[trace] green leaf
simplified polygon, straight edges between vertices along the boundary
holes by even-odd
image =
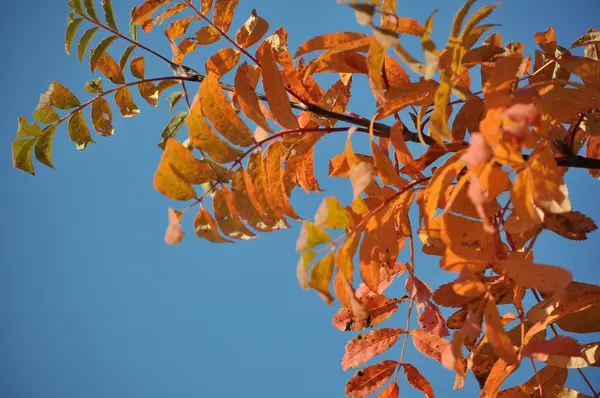
[[[66,4],[77,13],[83,16],[84,15],[85,15],[81,2],[81,0],[71,0]]]
[[[91,19],[97,22],[99,22],[95,7],[94,2],[93,0],[83,0],[84,5],[87,12]]]
[[[37,120],[43,123],[49,124],[57,121],[60,119],[58,114],[52,107],[52,101],[51,94],[50,90],[49,90],[40,96],[40,101],[36,109],[33,114],[33,117]]]
[[[121,115],[126,118],[134,116],[140,113],[139,109],[133,100],[129,87],[121,87],[116,91],[115,96],[115,100],[120,110]]]
[[[80,106],[80,102],[75,95],[74,95],[66,88],[59,83],[55,81],[53,81],[50,86],[49,90],[47,92],[50,96],[52,105],[59,109],[65,110],[74,108]]]
[[[119,66],[122,71],[123,71],[127,63],[130,56],[137,46],[134,44],[125,49],[125,50],[122,54],[119,61]]]
[[[87,29],[81,37],[79,41],[77,50],[79,63],[80,61],[81,63],[83,59],[88,46],[99,27],[92,27],[94,28]]]
[[[43,129],[41,134],[36,144],[35,149],[35,155],[38,161],[47,166],[55,170],[51,157],[51,153],[54,134],[57,128],[57,124],[52,124],[47,126]]]
[[[104,16],[106,21],[108,25],[113,31],[118,32],[118,29],[111,0],[102,0],[101,3],[104,12]]]
[[[171,112],[173,109],[181,99],[183,97],[184,93],[182,92],[172,92],[167,98],[168,101],[170,105],[170,107],[169,111]]]
[[[26,172],[32,175],[36,175],[35,174],[32,161],[32,151],[33,147],[38,139],[38,136],[28,139],[19,139],[14,141],[12,145],[13,155],[13,166],[18,169]]]
[[[82,111],[81,110],[74,113],[70,118],[68,122],[68,132],[70,137],[72,141],[76,143],[76,149],[81,150],[85,149],[87,145],[91,143],[96,143],[92,139],[88,128],[85,121]]]
[[[29,126],[28,120],[24,117],[18,117],[18,125],[17,136],[18,138],[25,137],[29,137],[36,136],[41,134],[41,130],[38,124],[34,123]]]
[[[70,55],[72,44],[76,33],[80,25],[83,20],[82,18],[76,18],[70,20],[66,29],[65,36],[65,50],[68,56]]]
[[[98,44],[96,48],[91,51],[90,62],[90,68],[93,73],[96,69],[97,63],[107,50],[110,46],[119,36],[113,35],[114,36],[109,36],[101,40]]]
[[[134,16],[137,8],[138,7],[134,6],[131,11],[130,16],[130,27],[129,25],[130,35],[131,39],[135,42],[139,41],[138,40],[137,35],[138,37],[138,28],[137,24],[134,23]]]
[[[159,147],[164,150],[167,142],[169,138],[174,138],[183,125],[188,114],[187,110],[186,112],[181,112],[174,114],[164,129],[161,134],[161,140],[158,144]]]
[[[101,97],[92,103],[91,110],[91,118],[94,129],[97,133],[103,136],[109,136],[114,133],[114,129],[112,125],[112,112],[109,105],[108,101],[103,97]]]
[[[92,93],[101,93],[103,92],[102,83],[102,79],[100,76],[99,78],[89,81],[85,84],[84,89],[86,91]]]

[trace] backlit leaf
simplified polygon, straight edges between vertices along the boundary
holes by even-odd
[[[212,56],[207,60],[205,68],[207,76],[211,72],[219,79],[224,75],[234,68],[240,59],[240,52],[232,48],[224,48],[219,50]]]
[[[54,167],[51,156],[53,140],[54,136],[57,126],[56,124],[52,124],[45,127],[39,137],[36,144],[35,149],[35,155],[38,161],[43,164],[54,169]]]
[[[326,243],[331,242],[331,238],[324,230],[317,226],[307,221],[304,221],[296,244],[296,250],[299,252],[310,249],[318,245]]]
[[[216,220],[219,227],[224,234],[225,235],[231,238],[245,240],[256,238],[256,235],[249,230],[243,223],[239,217],[235,208],[232,195],[228,188],[225,186],[215,192],[213,199],[213,207]]]
[[[133,13],[132,19],[133,23],[138,25],[143,23],[150,19],[154,12],[164,5],[170,2],[170,0],[145,0],[144,3],[137,7]]]
[[[586,240],[588,233],[595,231],[597,227],[594,221],[586,216],[579,212],[574,211],[560,214],[546,214],[544,221],[544,228],[548,229],[559,235],[571,240]]]
[[[97,47],[91,50],[90,61],[90,68],[93,73],[95,71],[99,61],[103,56],[106,52],[110,46],[119,36],[113,35],[114,36],[109,36],[103,39],[98,43]]]
[[[165,242],[170,245],[175,245],[182,241],[185,235],[181,227],[181,218],[183,214],[179,211],[169,207],[168,212],[168,217],[169,223],[165,235]]]
[[[199,237],[210,241],[214,243],[231,243],[233,242],[223,237],[219,234],[216,222],[214,219],[206,209],[202,207],[195,217],[194,222],[194,226],[196,233]]]
[[[291,204],[285,190],[283,179],[282,160],[283,162],[283,146],[281,141],[277,141],[272,143],[268,146],[266,159],[267,185],[268,189],[273,199],[272,204],[275,210],[292,218],[298,220],[302,219],[296,213]]]
[[[121,87],[116,91],[115,96],[115,101],[119,109],[122,116],[126,118],[134,116],[140,113],[139,109],[133,100],[129,87]]]
[[[444,138],[451,138],[451,132],[448,126],[448,117],[446,104],[449,102],[451,92],[451,88],[449,78],[444,74],[442,74],[441,82],[435,93],[434,100],[434,109],[430,121],[430,129],[431,135],[438,143],[442,144]]]
[[[245,123],[240,119],[231,106],[218,82],[217,78],[214,74],[209,73],[202,83],[199,92],[199,99],[202,105],[202,111],[219,132],[232,143],[243,147],[247,147],[255,143],[252,133]]]
[[[214,43],[218,41],[221,37],[221,36],[217,29],[212,26],[205,26],[196,32],[195,36],[199,45],[209,45]]]
[[[112,125],[112,112],[107,100],[103,96],[92,103],[91,109],[91,113],[90,117],[95,131],[99,134],[105,136],[109,136],[114,133],[114,129]]]
[[[399,396],[399,388],[397,383],[396,382],[392,382],[389,386],[380,392],[377,396],[377,398],[398,398]]]
[[[101,3],[103,9],[104,15],[105,21],[106,19],[107,24],[113,31],[118,32],[118,28],[116,22],[114,12],[112,5],[112,0],[102,0]],[[135,42],[135,40],[137,39],[133,38]]]
[[[302,44],[294,55],[294,59],[310,52],[328,49],[346,42],[349,42],[367,37],[365,34],[356,32],[338,32],[334,33],[326,34],[311,38]]]
[[[440,337],[436,336],[421,329],[414,329],[410,332],[412,337],[413,343],[416,349],[423,354],[441,363],[442,354],[450,342]]]
[[[263,79],[263,85],[269,106],[273,114],[275,121],[286,129],[299,129],[298,121],[292,111],[284,84],[282,80],[280,72],[276,64],[272,48],[272,40],[266,39],[259,48],[263,51],[259,51],[258,57],[261,67]]]
[[[26,172],[32,175],[35,175],[35,173],[32,161],[32,151],[35,144],[39,137],[33,137],[28,139],[19,139],[14,141],[12,145],[13,167]]]
[[[131,60],[130,67],[131,72],[133,76],[139,79],[144,79],[145,71],[145,61],[144,57],[140,56],[137,56]]]
[[[426,378],[412,365],[407,363],[402,364],[406,378],[410,385],[419,390],[423,392],[427,398],[434,398],[435,396],[432,388],[430,384]]]
[[[240,0],[216,0],[214,6],[213,17],[215,25],[219,28],[225,32],[227,32],[231,25],[234,13],[235,8]]]
[[[353,189],[353,198],[356,199],[373,180],[375,176],[375,171],[373,165],[365,162],[360,162],[351,167],[348,172],[348,176],[351,182]]]
[[[93,27],[86,30],[79,40],[77,49],[78,57],[79,62],[81,62],[85,56],[86,51],[88,46],[99,27]]]
[[[120,57],[119,62],[119,68],[123,71],[129,59],[129,58],[137,46],[134,44],[125,49],[125,50]]]
[[[83,20],[83,18],[74,18],[69,21],[65,34],[65,50],[68,56],[70,54],[72,45],[74,38],[79,26]]]
[[[56,108],[65,110],[74,108],[80,106],[80,101],[66,88],[55,81],[53,81],[48,89],[47,93],[50,97],[51,103]]]
[[[33,117],[40,122],[48,124],[58,121],[60,117],[57,113],[52,107],[52,85],[51,88],[44,93],[45,94],[40,95],[40,101],[33,114]]]
[[[395,344],[398,339],[405,331],[398,328],[384,328],[358,335],[347,343],[345,350],[345,354],[342,360],[342,366],[343,370],[347,370],[351,368],[360,366],[367,362],[374,356],[382,354]]]
[[[315,224],[323,227],[335,229],[342,229],[350,226],[352,219],[349,213],[335,197],[325,197],[315,215]]]
[[[531,261],[525,259],[525,253],[514,253],[510,254],[506,260],[501,261],[500,266],[506,273],[511,278],[521,286],[527,288],[537,289],[543,292],[551,292],[560,291],[567,287],[572,280],[572,276],[571,272],[563,268],[549,265],[535,264]]]
[[[267,21],[261,17],[257,15],[256,10],[252,10],[251,15],[245,23],[240,27],[235,36],[236,43],[240,45],[243,49],[251,46],[260,40],[265,35],[269,28]]]
[[[101,93],[103,92],[102,81],[102,77],[86,82],[85,87],[84,85],[84,90],[91,93]]]
[[[243,63],[236,71],[235,80],[235,93],[245,116],[267,131],[272,131],[265,118],[260,108],[258,99],[250,80],[250,71],[247,63]]]
[[[92,139],[81,109],[72,115],[69,119],[68,124],[68,130],[69,136],[72,141],[76,143],[76,149],[81,150],[85,149],[87,145],[91,143],[96,143]]]
[[[115,84],[124,84],[125,80],[123,72],[113,59],[108,53],[104,53],[98,61],[96,65],[97,69],[105,75],[109,80]]]
[[[486,302],[484,311],[485,315],[484,319],[485,331],[486,336],[490,342],[496,354],[510,364],[516,364],[519,362],[512,342],[505,331],[494,298],[488,298]]]
[[[369,366],[359,371],[350,379],[346,385],[346,395],[351,398],[360,398],[368,396],[371,393],[383,386],[386,382],[393,374],[398,364],[398,361],[388,360],[382,361],[384,362]]]
[[[324,257],[317,261],[311,270],[308,285],[312,288],[316,290],[323,300],[329,304],[333,303],[333,298],[329,290],[329,286],[332,276],[334,268],[334,260],[333,251],[329,250]]]

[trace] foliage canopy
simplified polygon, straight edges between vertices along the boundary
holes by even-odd
[[[568,369],[576,369],[596,394],[581,368],[600,365],[600,342],[581,344],[574,338],[560,335],[557,328],[570,333],[600,333],[600,287],[573,280],[569,269],[534,262],[533,247],[540,233],[550,231],[570,240],[583,240],[597,228],[594,221],[573,209],[563,175],[571,168],[584,168],[597,180],[600,176],[600,32],[591,29],[568,47],[559,45],[553,28],[534,34],[539,49],[527,56],[521,43],[503,43],[499,33],[488,33],[498,25],[484,23],[497,5],[474,8],[476,0],[469,0],[457,11],[447,43],[440,51],[431,39],[434,13],[424,23],[397,14],[395,0],[349,1],[359,24],[368,27],[368,33],[336,32],[309,38],[292,54],[283,27],[268,37],[269,25],[255,10],[233,35],[230,31],[238,0],[193,1],[146,0],[132,10],[127,34],[118,28],[110,0],[102,0],[99,9],[93,0],[71,0],[64,46],[69,55],[79,34],[76,51],[80,63],[88,55],[91,72],[99,71],[110,84],[99,77],[86,83],[84,89],[93,96],[85,102],[54,80],[33,113],[34,123],[21,116],[13,149],[14,167],[35,175],[32,158],[53,169],[52,143],[59,126],[66,122],[68,135],[80,151],[93,142],[91,130],[103,136],[113,135],[111,97],[123,118],[140,114],[131,89],[154,107],[166,92],[171,111],[183,101],[186,110],[174,113],[161,134],[162,155],[154,177],[154,189],[175,201],[188,202],[182,209],[169,208],[165,242],[174,246],[184,238],[182,219],[194,210],[193,227],[199,237],[218,244],[253,239],[260,233],[289,228],[291,219],[303,221],[297,244],[297,276],[301,288],[315,290],[329,305],[337,298],[341,306],[331,324],[341,331],[360,331],[346,344],[342,369],[362,368],[346,384],[347,397],[363,397],[380,390],[378,397],[398,397],[398,377],[402,370],[409,384],[433,398],[433,388],[415,366],[402,360],[409,336],[416,350],[457,374],[454,389],[460,389],[469,370],[481,384],[481,397],[584,396],[564,386]],[[347,206],[334,196],[325,197],[311,221],[301,219],[288,200],[296,186],[310,194],[322,192],[314,172],[314,146],[328,134],[347,134],[346,145],[329,161],[329,176],[349,179],[354,195]],[[424,253],[439,258],[440,270],[456,274],[456,279],[433,290],[415,275],[415,235]],[[370,118],[347,110],[355,74],[365,74],[378,108]],[[139,43],[138,31],[148,32],[167,19],[170,23],[164,32],[172,47],[169,58]],[[185,57],[199,47],[221,42],[228,43],[206,60],[204,75],[185,65]],[[517,368],[535,360],[545,364],[524,384],[508,388],[502,384]],[[161,59],[174,71],[174,76],[146,77],[144,55],[133,55],[141,51]],[[409,306],[405,329],[380,327],[402,305]],[[355,153],[351,139],[356,132],[369,135],[370,153]],[[399,359],[363,366],[401,341]],[[386,288],[403,276],[407,294],[398,298],[385,296]],[[412,55],[401,43],[406,35],[421,38],[422,54]],[[108,52],[117,39],[130,43],[117,62]],[[325,89],[316,81],[319,74],[332,73],[337,82]],[[539,303],[525,309],[523,298],[529,290]],[[401,250],[409,250],[410,262],[396,261]],[[418,225],[412,225],[408,212],[418,209]],[[472,90],[474,77],[481,80],[481,91]],[[413,307],[419,327],[410,327]],[[446,320],[442,308],[455,310]],[[419,145],[427,148],[419,157],[415,155]],[[190,84],[200,83],[196,93],[191,92]],[[233,85],[221,81],[230,76]]]

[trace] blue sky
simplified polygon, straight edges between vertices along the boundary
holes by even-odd
[[[54,144],[55,172],[37,164],[37,178],[12,169],[10,149],[19,116],[30,117],[39,97],[54,78],[84,99],[83,84],[92,78],[88,68],[64,54],[63,42],[67,8],[63,1],[8,2],[0,15],[3,88],[0,137],[2,194],[1,214],[5,226],[0,265],[0,396],[9,398],[198,397],[344,397],[344,385],[353,372],[342,372],[340,365],[344,345],[353,335],[336,331],[329,322],[337,307],[327,307],[314,293],[301,291],[295,278],[297,224],[290,230],[262,235],[256,241],[217,246],[196,238],[186,218],[188,235],[181,245],[169,248],[163,241],[168,206],[176,205],[152,189],[152,178],[162,151],[155,145],[169,116],[165,99],[157,110],[135,98],[143,113],[126,121],[115,115],[115,135],[109,138],[94,136],[98,143],[79,153],[63,128],[57,132]],[[523,41],[529,54],[536,47],[531,35],[554,25],[561,45],[567,46],[591,27],[597,27],[598,0],[546,1],[508,1],[499,7],[488,22],[499,23],[504,42]],[[246,20],[253,7],[271,23],[270,33],[280,26],[287,28],[291,50],[310,37],[327,32],[361,30],[348,7],[329,0],[295,2],[241,0],[231,32]],[[537,242],[536,261],[569,267],[577,280],[600,284],[597,262],[598,231],[586,243],[569,242],[548,233]],[[459,1],[404,0],[399,3],[399,14],[423,20],[437,7],[434,41],[442,48]],[[414,364],[430,380],[439,396],[475,396],[478,386],[470,376],[463,391],[449,394],[454,375],[417,353],[409,342],[405,360]],[[599,221],[600,211],[595,201],[600,193],[600,185],[583,171],[573,169],[566,178],[574,208]],[[317,174],[323,187],[346,203],[350,200],[349,182],[327,180],[327,159],[339,151],[342,138],[332,137],[317,145]],[[451,277],[437,272],[437,258],[417,255],[417,274],[434,288]],[[359,78],[349,108],[368,117],[374,109],[365,80]],[[321,198],[295,193],[292,201],[301,216],[312,217]],[[115,9],[121,30],[126,32],[129,9],[141,1],[117,0]],[[160,32],[141,39],[143,43],[169,56],[169,45]],[[147,55],[147,75],[164,76],[172,72]],[[216,48],[191,55],[185,62],[203,71],[203,62]],[[403,307],[385,326],[403,328],[406,313]],[[570,374],[567,384],[588,394],[578,374]],[[401,397],[423,396],[400,379]],[[531,373],[525,364],[526,372],[517,374],[506,387],[526,379]],[[390,295],[402,295],[403,282],[390,289]],[[600,380],[600,372],[587,371],[591,380]],[[123,45],[116,44],[111,54],[118,55]],[[398,357],[398,346],[389,358]]]

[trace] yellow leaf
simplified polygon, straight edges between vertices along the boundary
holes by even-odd
[[[433,27],[433,18],[434,12],[428,18],[425,24],[424,30],[421,39],[422,48],[423,48],[426,65],[424,77],[427,80],[431,79],[437,71],[439,63],[439,54],[431,38],[431,34]]]
[[[335,229],[342,229],[350,226],[352,221],[351,215],[341,204],[335,197],[325,197],[315,215],[315,224],[323,227]]]
[[[333,251],[330,250],[323,258],[316,262],[311,270],[308,283],[310,287],[317,291],[323,300],[329,304],[333,303],[333,298],[329,290],[329,286],[333,274],[334,266],[334,260]]]
[[[68,124],[68,130],[69,136],[72,141],[76,143],[76,147],[79,151],[85,149],[87,145],[94,142],[91,137],[90,133],[81,110],[79,110],[72,115],[69,119]]]
[[[301,252],[310,249],[318,245],[326,243],[331,242],[331,238],[324,230],[317,226],[309,222],[305,221],[302,226],[296,246],[296,251]]]
[[[114,129],[112,125],[112,112],[107,100],[102,96],[92,103],[91,110],[91,120],[95,130],[99,134],[105,136],[109,136],[114,133]]]
[[[450,139],[452,136],[448,126],[448,120],[449,116],[447,113],[447,105],[450,99],[451,87],[449,79],[447,75],[443,72],[440,84],[435,93],[434,100],[434,109],[431,115],[430,124],[431,137],[435,139],[439,143],[443,146],[443,139],[445,138]]]

